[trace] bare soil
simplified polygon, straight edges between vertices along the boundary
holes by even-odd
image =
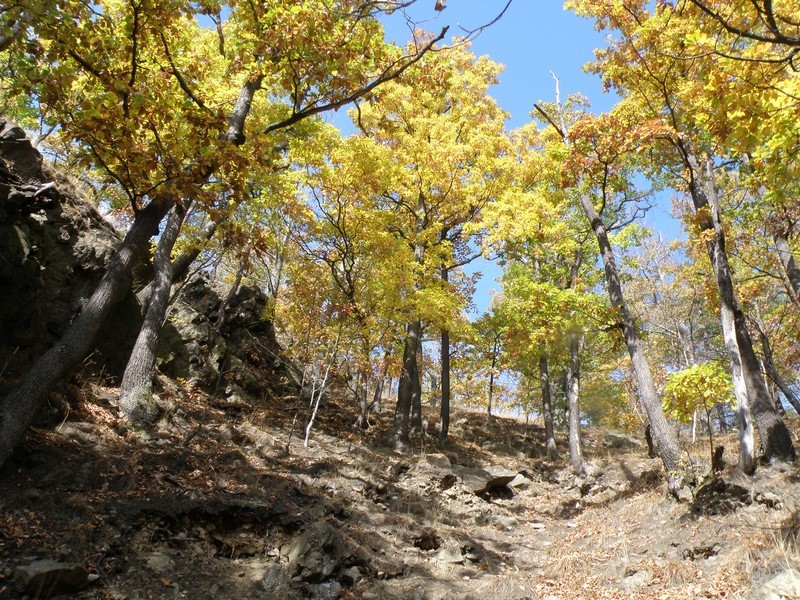
[[[300,430],[306,407],[294,396],[274,397],[260,406],[222,405],[198,391],[173,383],[161,398],[171,409],[154,434],[131,432],[117,416],[115,389],[86,381],[66,386],[53,400],[61,411],[56,424],[35,429],[0,475],[0,598],[49,597],[50,590],[18,591],[14,575],[18,568],[45,558],[86,567],[93,581],[81,591],[62,597],[131,599],[162,598],[416,598],[420,599],[603,598],[776,598],[764,583],[799,566],[798,553],[800,482],[796,465],[761,466],[754,477],[739,476],[728,465],[718,479],[703,478],[706,441],[685,449],[697,464],[698,480],[692,501],[680,503],[668,498],[658,460],[648,459],[645,448],[615,449],[603,446],[604,431],[585,431],[586,452],[596,471],[589,479],[572,476],[566,456],[553,462],[544,459],[542,429],[517,420],[455,412],[451,440],[442,447],[430,436],[416,436],[413,450],[399,455],[378,443],[391,415],[377,415],[366,434],[352,429],[356,415],[350,402],[335,397],[326,399],[308,448],[303,447]],[[476,494],[481,478],[501,470],[520,474],[511,486]],[[735,438],[724,439],[728,461],[735,456]]]

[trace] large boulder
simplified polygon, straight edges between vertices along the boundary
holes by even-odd
[[[0,290],[0,364],[4,365],[2,377],[6,384],[12,384],[48,349],[60,338],[97,285],[120,239],[113,227],[104,219],[78,183],[64,175],[50,169],[20,129],[12,124],[0,121]],[[126,332],[137,329],[140,317],[137,310],[124,303],[112,315],[113,327],[102,339],[115,341],[104,346],[102,362],[124,363],[124,357],[131,344],[127,342]]]

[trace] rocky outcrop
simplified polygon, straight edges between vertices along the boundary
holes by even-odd
[[[72,180],[50,169],[19,127],[0,120],[0,290],[0,363],[4,368],[0,381],[11,383],[25,372],[29,366],[61,336],[99,280],[120,238],[114,230]],[[105,352],[110,356],[119,356],[118,344],[109,345]],[[118,334],[126,328],[117,324],[115,328]]]
[[[50,168],[19,127],[0,121],[0,291],[0,395],[9,388],[62,336],[98,283],[122,238],[74,180]],[[238,404],[248,397],[262,397],[266,372],[282,369],[272,324],[262,319],[269,299],[255,286],[242,286],[227,308],[224,327],[218,332],[215,326],[222,295],[202,272],[182,287],[170,311],[169,319],[162,332],[159,349],[159,368],[169,376],[183,379]],[[121,376],[142,322],[142,310],[134,293],[130,292],[113,310],[90,361],[99,371],[112,376]],[[146,274],[146,263],[138,271]]]

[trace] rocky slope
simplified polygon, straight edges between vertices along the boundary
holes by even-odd
[[[484,415],[456,414],[453,441],[441,448],[428,438],[417,438],[414,452],[400,456],[352,430],[355,412],[347,401],[329,397],[308,449],[298,439],[295,417],[303,418],[306,404],[290,394],[248,404],[221,403],[191,386],[171,385],[164,394],[174,407],[152,436],[129,432],[116,415],[114,390],[90,381],[72,387],[73,405],[69,415],[57,428],[36,430],[0,479],[0,598],[43,597],[60,589],[48,572],[80,572],[73,597],[86,598],[675,598],[778,598],[800,593],[797,558],[799,481],[795,465],[761,468],[755,478],[739,478],[730,471],[698,489],[692,502],[680,504],[668,499],[657,462],[642,449],[604,446],[601,431],[587,433],[587,451],[598,471],[589,479],[571,476],[566,459],[550,463],[537,455],[543,449],[540,429],[502,418],[487,425]],[[390,420],[379,415],[371,430],[377,439]],[[39,568],[39,581],[29,583]]]

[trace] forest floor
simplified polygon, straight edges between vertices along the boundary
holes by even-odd
[[[796,465],[761,466],[754,478],[737,475],[729,464],[719,478],[698,486],[693,499],[680,503],[668,498],[659,464],[640,447],[612,448],[603,444],[607,432],[591,429],[585,431],[586,452],[596,471],[590,478],[575,478],[565,457],[553,462],[542,458],[542,430],[517,420],[456,411],[449,443],[439,447],[433,437],[417,437],[412,451],[400,455],[375,442],[389,425],[389,412],[376,416],[366,435],[353,430],[354,410],[346,401],[327,399],[306,449],[299,429],[305,410],[293,397],[275,398],[263,406],[222,406],[200,393],[174,384],[169,393],[172,411],[151,436],[130,431],[117,416],[115,389],[87,382],[65,387],[62,399],[72,409],[53,426],[35,429],[0,475],[0,598],[36,598],[57,595],[74,575],[72,598],[232,598],[510,599],[515,598],[775,598],[800,596],[800,560],[796,551],[800,526],[800,481]],[[735,456],[735,438],[723,439],[729,463]],[[686,451],[701,458],[707,453],[707,440]],[[70,571],[60,584],[54,583],[52,568]],[[516,474],[510,486],[499,485]]]

